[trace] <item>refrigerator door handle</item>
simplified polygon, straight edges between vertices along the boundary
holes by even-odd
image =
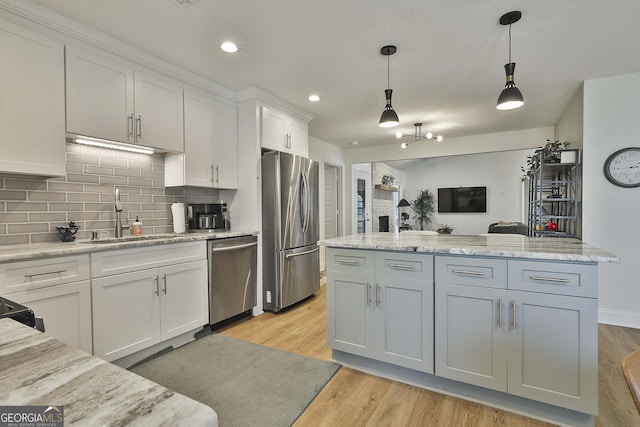
[[[301,208],[302,220],[302,232],[306,233],[308,229],[309,217],[309,197],[310,199],[308,177],[306,171],[301,171],[301,198],[302,204]]]
[[[319,247],[314,248],[314,249],[302,252],[296,253],[291,253],[286,255],[286,256],[284,257],[288,259],[293,257],[305,255],[319,251]]]

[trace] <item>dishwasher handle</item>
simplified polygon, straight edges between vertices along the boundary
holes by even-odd
[[[257,244],[257,242],[252,242],[252,243],[223,247],[214,247],[212,248],[212,252],[219,252],[236,250],[245,248],[258,245]]]

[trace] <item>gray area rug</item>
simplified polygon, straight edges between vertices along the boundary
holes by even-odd
[[[211,334],[174,350],[166,352],[132,367],[131,371],[213,408],[218,414],[220,427],[237,427],[244,426],[276,427],[289,426],[293,423],[340,368],[340,364],[310,358],[216,334]]]

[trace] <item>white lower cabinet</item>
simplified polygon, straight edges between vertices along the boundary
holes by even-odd
[[[433,302],[432,257],[427,255],[399,255],[388,252],[374,253],[354,250],[340,250],[329,248],[327,252],[327,303],[328,345],[334,349],[429,373],[433,373]]]
[[[145,349],[153,345],[199,328],[208,323],[208,277],[205,241],[194,242],[92,253],[92,287],[93,341],[94,355],[112,361]]]
[[[571,264],[564,269],[572,273],[562,272],[546,263],[526,262],[534,280],[545,281],[541,286],[556,285],[555,294],[507,289],[508,285],[506,279],[501,285],[503,289],[472,284],[435,283],[435,373],[439,376],[590,414],[597,414],[597,300],[593,298],[561,295],[568,280],[562,274],[580,275]],[[463,275],[467,281],[470,277],[480,280],[482,269],[467,265]],[[436,270],[445,269],[454,257],[436,257]],[[510,278],[514,269],[520,269],[521,265],[509,263]],[[476,265],[484,268],[481,260],[475,260]],[[576,292],[572,287],[566,287],[566,292]]]

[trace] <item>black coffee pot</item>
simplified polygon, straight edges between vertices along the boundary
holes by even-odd
[[[74,221],[70,221],[68,227],[55,227],[61,236],[61,240],[64,242],[71,242],[75,240],[75,235],[79,228]]]

